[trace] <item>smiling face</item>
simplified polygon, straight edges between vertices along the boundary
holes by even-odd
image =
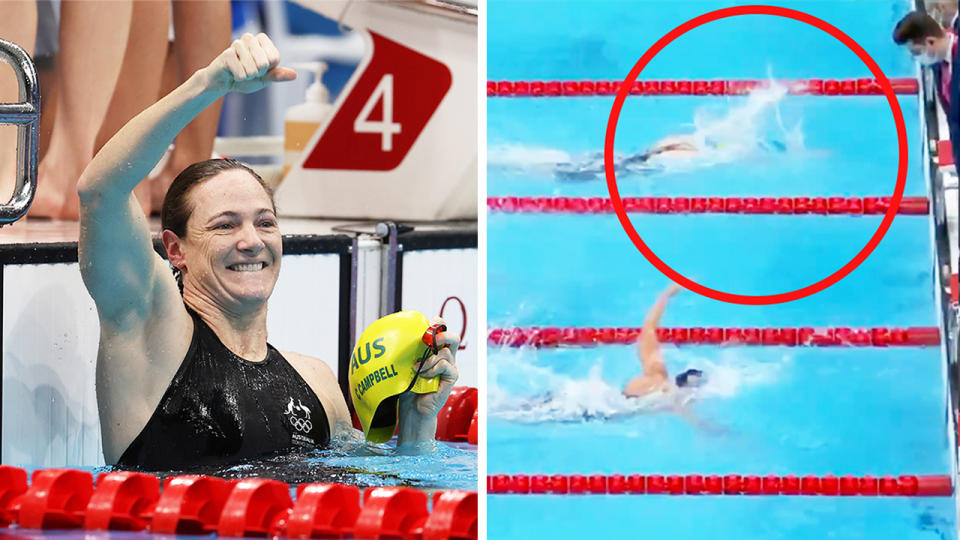
[[[192,210],[187,221],[186,234],[179,242],[181,257],[178,261],[184,278],[184,291],[201,295],[221,306],[246,305],[258,305],[266,302],[272,292],[279,274],[282,251],[281,235],[271,199],[259,182],[245,170],[233,169],[220,172],[192,187],[188,195]]]

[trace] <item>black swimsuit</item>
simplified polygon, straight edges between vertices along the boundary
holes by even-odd
[[[197,465],[221,464],[272,453],[293,447],[323,447],[329,443],[330,431],[325,410],[316,395],[297,372],[276,349],[269,345],[266,358],[260,362],[250,362],[232,353],[198,315],[187,308],[194,321],[194,332],[188,352],[148,423],[119,459],[118,465],[152,469],[182,469]]]

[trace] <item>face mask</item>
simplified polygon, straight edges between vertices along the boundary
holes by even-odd
[[[940,62],[942,60],[926,51],[922,54],[917,56],[916,59],[921,65],[926,66],[932,66]]]

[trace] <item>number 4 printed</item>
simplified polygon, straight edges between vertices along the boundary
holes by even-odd
[[[301,167],[306,170],[390,171],[400,166],[438,108],[451,87],[452,76],[448,66],[419,52],[373,32],[368,32],[372,55],[364,68],[354,75],[347,87],[349,93],[340,100],[335,112],[304,160]]]
[[[393,74],[385,74],[367,100],[354,122],[354,132],[359,133],[381,133],[381,150],[385,152],[392,151],[393,147],[393,135],[401,132],[401,124],[393,122]],[[382,121],[370,121],[369,117],[377,102],[382,99]]]

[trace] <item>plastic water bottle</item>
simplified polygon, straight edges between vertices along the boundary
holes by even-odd
[[[323,85],[322,78],[323,74],[327,69],[327,64],[323,62],[306,62],[292,65],[297,69],[309,69],[315,71],[315,80],[307,89],[304,103],[290,107],[285,114],[284,161],[283,176],[285,177],[291,167],[295,165],[300,158],[303,150],[321,124],[325,121],[332,110],[328,89]]]

